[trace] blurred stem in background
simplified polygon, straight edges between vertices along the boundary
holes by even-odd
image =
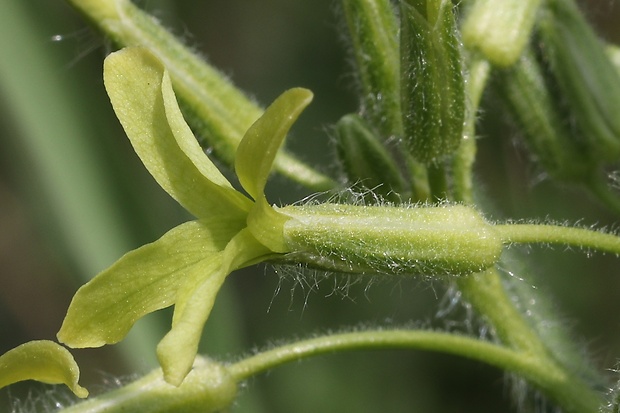
[[[18,0],[0,1],[0,49],[4,53],[0,63],[0,103],[4,110],[0,141],[0,157],[8,166],[8,171],[26,204],[29,212],[47,241],[68,263],[73,291],[143,240],[154,240],[168,227],[167,221],[179,221],[182,216],[178,208],[161,193],[146,190],[141,184],[150,184],[149,180],[140,180],[130,164],[131,157],[116,159],[119,141],[125,144],[125,139],[107,105],[100,79],[97,83],[83,77],[83,66],[90,63],[84,59],[76,60],[75,51],[69,51],[51,40],[57,33],[50,28],[50,15],[42,11],[39,6]],[[156,364],[154,347],[167,328],[157,316],[139,322],[136,330],[119,347],[126,364],[122,370],[141,371]],[[209,347],[220,353],[240,346],[232,344],[240,340],[235,318],[233,291],[229,287],[217,300],[222,309],[212,324],[228,326],[209,341]],[[3,285],[19,279],[21,275],[2,270]],[[99,102],[89,98],[98,87],[102,98]],[[33,311],[38,314],[47,310],[32,303]],[[51,270],[34,276],[43,278],[53,276]],[[130,194],[123,194],[120,188],[129,186]],[[68,302],[58,304],[67,307]],[[50,326],[52,332],[58,327]]]

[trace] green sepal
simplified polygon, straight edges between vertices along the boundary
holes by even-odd
[[[402,135],[402,127],[400,93],[400,72],[398,28],[398,20],[390,0],[342,0],[342,6],[347,25],[359,85],[363,115],[381,135],[382,139]]]
[[[34,380],[49,384],[66,384],[77,397],[84,398],[88,396],[88,391],[79,385],[79,369],[73,357],[69,351],[55,342],[44,340],[39,340],[23,344],[7,352],[0,356],[0,388],[18,382],[26,380]]]
[[[109,55],[104,62],[104,80],[106,88],[115,111],[136,152],[148,170],[162,187],[187,210],[199,218],[220,214],[244,216],[250,208],[251,202],[233,188],[227,180],[203,152],[180,112],[168,75],[162,63],[147,49],[139,47],[131,47]]]
[[[276,156],[285,139],[288,132],[303,110],[311,102],[313,95],[309,90],[301,88],[293,88],[283,93],[268,107],[263,115],[248,130],[239,145],[235,161],[235,169],[241,185],[256,202],[249,214],[247,219],[248,227],[254,237],[274,252],[287,252],[282,237],[282,226],[288,217],[279,213],[268,204],[264,194],[264,189]]]
[[[360,116],[351,113],[341,118],[336,125],[336,146],[338,155],[349,182],[361,191],[373,190],[371,196],[377,195],[382,198],[394,202],[402,201],[400,195],[404,190],[405,182],[394,159],[378,138],[367,126]]]
[[[181,384],[191,369],[196,356],[203,328],[213,307],[218,292],[225,279],[232,271],[261,261],[272,252],[257,241],[247,229],[243,229],[232,238],[224,250],[210,257],[201,268],[198,268],[186,277],[184,284],[177,293],[172,325],[171,329],[157,346],[157,355],[166,381],[176,386]]]
[[[345,205],[337,204],[322,204],[302,206],[286,206],[279,211],[292,217],[284,225],[284,239],[291,252],[282,259],[303,263],[322,270],[355,273],[444,277],[469,275],[494,266],[499,260],[503,247],[502,240],[493,227],[473,208],[461,205],[421,206],[397,207]]]
[[[58,335],[58,340],[73,348],[95,347],[118,342],[123,339],[135,322],[146,314],[169,306],[175,303],[177,292],[191,274],[199,273],[210,267],[212,261],[225,247],[229,241],[243,226],[245,222],[216,217],[209,220],[194,221],[182,224],[172,229],[158,240],[128,253],[111,266],[79,289],[73,298]]]
[[[539,27],[544,49],[552,70],[579,126],[585,132],[584,136],[588,141],[588,149],[602,161],[616,161],[620,156],[620,85],[620,75],[606,52],[604,43],[600,40],[572,0],[548,0],[541,16]]]
[[[468,10],[462,26],[462,36],[464,45],[469,49],[481,52],[485,58],[495,65],[506,67],[516,63],[529,42],[540,6],[542,0],[476,0]]]
[[[523,54],[520,60],[508,69],[496,71],[493,84],[506,105],[511,114],[523,131],[523,136],[529,149],[536,159],[551,176],[557,179],[574,182],[585,182],[589,179],[599,166],[597,160],[593,159],[582,136],[578,136],[572,129],[568,128],[563,120],[563,111],[552,92],[549,84],[538,61],[531,51],[527,50]]]
[[[448,0],[418,1],[417,8],[401,0],[401,25],[400,40],[401,62],[401,94],[404,135],[404,141],[413,157],[426,164],[432,164],[452,154],[461,143],[465,113],[465,100],[464,83],[461,65],[461,53],[452,2]]]

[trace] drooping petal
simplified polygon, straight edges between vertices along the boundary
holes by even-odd
[[[279,213],[268,204],[263,192],[275,158],[289,130],[303,110],[311,101],[313,96],[311,91],[301,88],[294,88],[283,93],[269,106],[261,117],[251,126],[238,146],[235,162],[235,169],[240,182],[244,189],[255,199],[256,203],[248,217],[248,227],[257,240],[275,252],[287,252],[282,235],[282,227],[289,217]]]
[[[213,306],[219,290],[228,274],[236,269],[262,261],[269,256],[272,252],[257,241],[247,229],[243,229],[229,242],[224,251],[212,257],[207,265],[199,271],[193,271],[179,291],[177,295],[171,331],[162,339],[157,348],[157,355],[163,370],[165,381],[177,386],[181,384],[191,369],[197,352],[202,331]]]
[[[68,350],[56,343],[46,340],[27,342],[7,352],[0,356],[0,388],[16,382],[27,380],[35,380],[50,384],[65,384],[80,398],[88,397],[88,391],[78,384],[79,376],[79,369],[73,357]]]
[[[115,343],[123,339],[135,322],[146,314],[173,305],[179,287],[186,281],[187,275],[195,271],[200,271],[213,256],[219,254],[234,235],[245,223],[233,220],[218,218],[189,222],[178,226],[167,233],[158,240],[130,252],[78,290],[71,303],[58,335],[60,341],[73,348],[95,347]]]
[[[218,214],[229,214],[244,215],[251,206],[251,202],[244,196],[235,190],[210,160],[202,151],[180,111],[167,73],[162,63],[145,48],[132,47],[110,54],[104,62],[104,80],[106,88],[115,111],[136,152],[149,171],[161,186],[193,215],[202,218]]]

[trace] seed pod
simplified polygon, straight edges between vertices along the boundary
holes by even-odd
[[[487,223],[475,209],[461,205],[449,205],[430,207],[366,207],[332,204],[289,206],[277,210],[293,218],[285,223],[283,232],[285,243],[291,252],[288,258],[323,270],[358,273],[443,276],[460,276],[481,271],[494,265],[499,259],[502,249],[502,241],[491,224]]]
[[[550,62],[551,69],[568,101],[576,120],[583,131],[589,148],[601,161],[616,161],[620,156],[620,82],[620,76],[605,51],[604,45],[596,35],[572,0],[549,0],[540,20],[540,31],[544,49]]]
[[[532,52],[528,50],[522,56],[520,60],[508,69],[497,71],[494,84],[512,116],[522,129],[528,147],[549,174],[557,179],[575,182],[585,182],[599,165],[590,155],[582,137],[577,135],[561,121],[562,116],[559,104],[551,93],[539,63]]]
[[[496,65],[506,67],[516,63],[529,41],[541,0],[503,0],[499,2],[495,0],[476,0],[468,11],[462,27],[463,44],[469,49],[480,51],[489,61]]]
[[[383,138],[402,134],[399,68],[398,25],[396,16],[389,0],[342,0],[342,6],[348,29],[350,42],[360,88],[362,108],[365,117],[376,130],[380,132]]]
[[[461,67],[461,52],[451,0],[418,0],[414,6],[401,1],[401,32],[400,36],[401,64],[401,92],[404,134],[404,139],[413,157],[426,164],[431,164],[451,154],[461,144],[465,107],[464,82]]]
[[[361,189],[370,189],[375,194],[387,200],[394,202],[402,201],[399,195],[403,190],[406,184],[394,160],[387,150],[372,131],[367,127],[362,118],[354,114],[349,114],[340,119],[336,126],[336,134],[337,152],[341,161],[349,182]]]

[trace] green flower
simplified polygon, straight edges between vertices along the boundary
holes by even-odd
[[[179,385],[190,370],[196,354],[202,328],[211,310],[218,291],[227,275],[232,271],[264,260],[283,248],[272,240],[259,242],[247,227],[247,222],[268,215],[272,226],[281,220],[276,212],[268,206],[262,192],[277,151],[289,128],[313,96],[308,90],[293,89],[281,96],[249,131],[258,141],[247,140],[238,150],[237,173],[244,188],[257,202],[253,202],[234,188],[204,153],[180,112],[168,74],[161,62],[144,48],[127,48],[110,55],[104,63],[104,81],[114,109],[139,157],[158,183],[186,209],[199,219],[179,225],[154,242],[130,252],[81,288],[74,297],[58,335],[60,341],[74,348],[96,347],[121,341],[136,321],[148,313],[170,306],[175,306],[171,330],[158,345],[157,354],[168,382]],[[261,136],[270,136],[269,142],[261,142]]]
[[[250,198],[235,189],[204,153],[181,114],[166,69],[156,57],[144,48],[134,47],[112,53],[104,63],[104,81],[114,109],[139,157],[159,184],[186,209],[199,219],[179,225],[154,242],[130,252],[81,288],[75,295],[58,335],[59,340],[71,347],[96,347],[121,341],[136,321],[148,313],[174,305],[172,328],[157,346],[157,353],[166,381],[179,386],[192,368],[202,330],[212,308],[217,293],[228,274],[237,269],[263,261],[275,259],[339,272],[445,276],[470,274],[495,265],[502,250],[502,241],[491,226],[474,209],[460,205],[386,207],[372,207],[330,204],[276,207],[269,205],[263,192],[275,158],[291,126],[312,98],[312,92],[298,87],[284,92],[247,131],[236,152],[235,171],[242,186]]]

